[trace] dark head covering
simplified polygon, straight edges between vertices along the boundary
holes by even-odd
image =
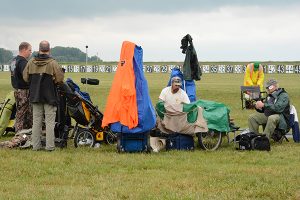
[[[258,62],[254,62],[254,71],[258,71],[259,69],[259,67],[260,63]]]
[[[271,79],[269,80],[268,80],[266,84],[266,88],[268,88],[272,85],[276,85],[278,83],[275,79]]]

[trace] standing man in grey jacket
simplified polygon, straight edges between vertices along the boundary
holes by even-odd
[[[57,110],[57,103],[58,99],[56,89],[56,84],[62,83],[64,76],[61,68],[58,64],[55,59],[50,56],[50,45],[48,41],[41,41],[39,45],[39,51],[38,55],[31,59],[28,63],[23,73],[23,77],[25,81],[29,82],[30,98],[30,102],[32,103],[33,111],[33,117],[32,138],[33,150],[41,150],[41,142],[40,135],[41,137],[43,119],[45,118],[46,130],[46,145],[45,150],[49,151],[53,151],[55,148],[54,140],[55,140],[54,132],[56,112]]]

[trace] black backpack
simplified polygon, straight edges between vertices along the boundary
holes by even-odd
[[[239,140],[239,148],[237,149],[242,150],[250,150],[252,149],[251,144],[251,140],[256,137],[257,137],[257,134],[256,134],[252,132],[246,132],[248,133],[241,134],[238,140]]]
[[[266,135],[257,135],[259,136],[255,137],[251,140],[251,144],[252,150],[269,151],[271,150],[270,146],[270,142],[267,136],[266,138]]]
[[[238,149],[241,150],[257,150],[266,151],[270,151],[270,144],[269,139],[265,136],[267,135],[259,135],[255,133],[251,132],[247,132],[247,133],[240,135],[239,141],[239,145]]]

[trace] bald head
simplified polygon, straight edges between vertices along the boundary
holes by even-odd
[[[42,41],[41,41],[39,45],[39,49],[40,53],[49,53],[50,51],[50,45],[48,41],[44,40]]]

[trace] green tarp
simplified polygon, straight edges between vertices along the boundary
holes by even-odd
[[[203,108],[203,116],[204,118],[207,122],[208,129],[211,129],[216,130],[222,132],[228,132],[230,131],[229,124],[229,116],[230,110],[227,106],[222,103],[214,102],[215,101],[202,100],[198,100],[189,104],[184,104],[183,107],[183,112],[187,112],[187,120],[190,124],[196,121],[198,115],[198,111],[197,107],[199,106]],[[156,111],[158,116],[162,119],[163,119],[165,111],[164,104],[163,102],[158,102],[156,105]]]

